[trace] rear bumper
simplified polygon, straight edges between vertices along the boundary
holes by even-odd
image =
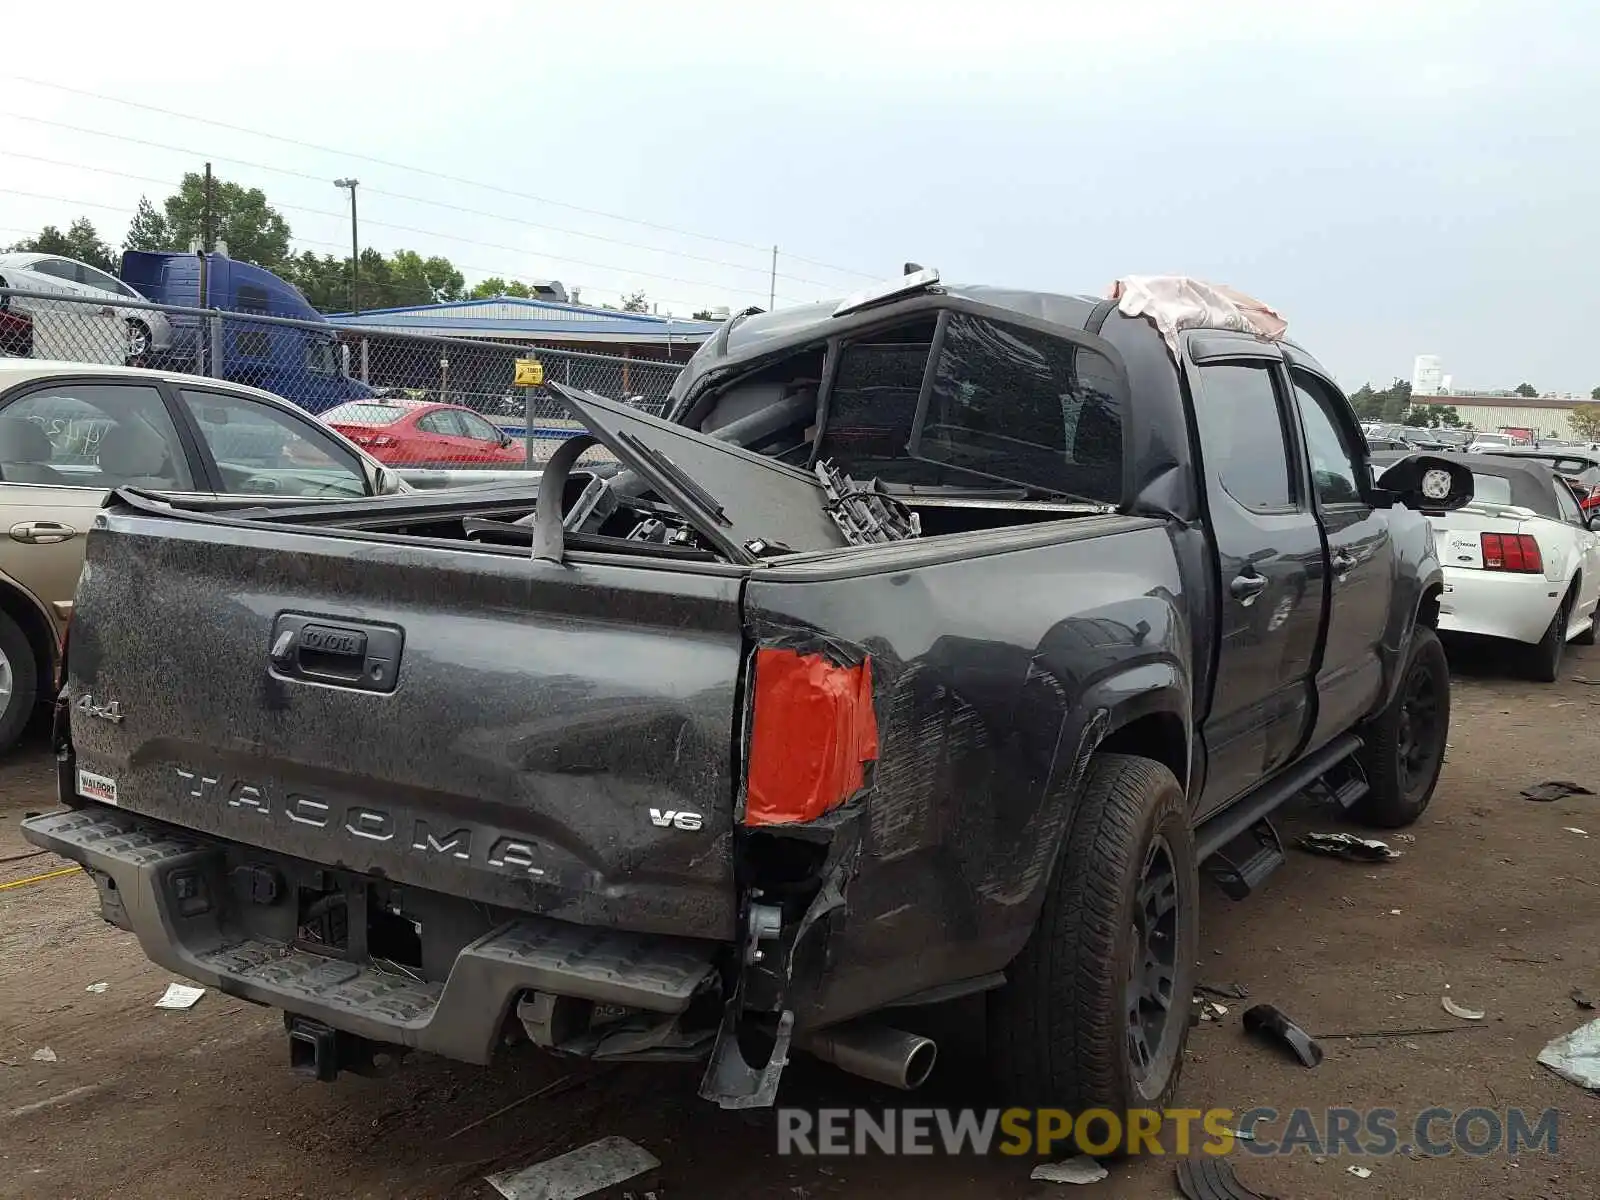
[[[1440,604],[1439,630],[1499,638],[1530,644],[1539,642],[1548,628],[1565,591],[1565,584],[1551,581],[1544,576],[1446,567],[1443,571],[1445,585]]]
[[[93,805],[24,820],[26,839],[83,865],[97,882],[105,919],[136,934],[146,955],[161,967],[220,991],[319,1021],[336,1030],[473,1063],[488,1063],[519,997],[535,992],[666,1014],[682,1013],[713,975],[716,944],[596,929],[531,915],[508,922],[461,948],[442,983],[260,937],[245,926],[242,903],[230,878],[229,846],[132,813]]]

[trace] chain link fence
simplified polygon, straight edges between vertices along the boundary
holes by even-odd
[[[384,463],[401,468],[504,469],[538,467],[578,428],[548,385],[561,382],[660,414],[683,362],[598,354],[498,341],[417,335],[391,330],[141,302],[0,288],[0,356],[148,367],[222,379],[271,391],[316,415]],[[542,376],[544,382],[520,387],[518,381]],[[593,449],[585,458],[608,457]]]

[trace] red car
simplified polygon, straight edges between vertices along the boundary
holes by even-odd
[[[0,297],[0,355],[23,357],[32,357],[34,345],[34,324],[30,315],[10,310],[4,302],[8,297]]]
[[[342,403],[321,415],[323,421],[387,465],[417,467],[476,465],[487,466],[519,466],[526,463],[524,442],[512,438],[472,409],[461,406],[400,398],[383,398]]]

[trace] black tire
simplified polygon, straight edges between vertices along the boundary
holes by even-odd
[[[1121,1116],[1133,1108],[1167,1108],[1177,1088],[1188,1034],[1198,946],[1198,872],[1192,831],[1184,792],[1168,768],[1145,758],[1105,753],[1093,759],[1030,940],[1008,971],[1008,983],[990,994],[987,1017],[990,1064],[1009,1102],[1066,1108],[1075,1114],[1099,1107]],[[1150,979],[1165,979],[1165,1016],[1155,1037],[1135,1038],[1134,966],[1151,969]],[[1170,889],[1175,908],[1151,930],[1141,929],[1141,892],[1157,907]],[[1141,1006],[1139,1016],[1155,1018],[1161,1005]]]
[[[1446,655],[1434,629],[1419,625],[1413,634],[1400,685],[1389,705],[1361,730],[1365,743],[1361,758],[1370,790],[1349,810],[1355,819],[1378,828],[1395,829],[1412,825],[1429,805],[1441,770],[1449,728],[1450,676]]]
[[[1573,593],[1569,591],[1563,598],[1542,639],[1535,647],[1529,663],[1529,672],[1532,679],[1539,682],[1553,683],[1559,679],[1567,638],[1567,631],[1574,599]]]
[[[37,695],[38,673],[37,659],[23,631],[8,615],[0,611],[0,754],[8,751],[17,743],[33,714]]]

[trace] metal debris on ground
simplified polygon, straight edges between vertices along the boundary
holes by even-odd
[[[58,1061],[58,1056],[52,1049],[47,1046],[35,1050],[31,1056],[31,1061],[40,1062],[53,1063]]]
[[[1358,1166],[1349,1166],[1346,1172],[1362,1179],[1367,1179],[1371,1177],[1373,1173],[1369,1168]]]
[[[1248,1009],[1243,1015],[1243,1024],[1247,1033],[1266,1040],[1274,1041],[1288,1049],[1306,1068],[1315,1068],[1323,1059],[1323,1050],[1310,1035],[1274,1006],[1263,1004]]]
[[[206,989],[201,987],[174,983],[170,984],[155,1006],[159,1009],[178,1010],[187,1010],[193,1007],[205,993]]]
[[[1591,1010],[1595,1009],[1595,1003],[1587,994],[1583,989],[1574,987],[1570,993],[1570,997],[1573,1001],[1580,1009]]]
[[[1586,830],[1578,827],[1563,827],[1564,831],[1586,837],[1589,836]]]
[[[1344,832],[1330,833],[1311,833],[1300,836],[1295,843],[1297,847],[1309,852],[1339,857],[1354,861],[1370,862],[1391,860],[1400,857],[1400,852],[1393,850],[1384,841],[1363,838]]]
[[[1422,1036],[1454,1034],[1482,1029],[1482,1026],[1461,1025],[1448,1027],[1431,1027],[1362,1031],[1346,1032],[1326,1032],[1316,1035],[1323,1040],[1352,1040],[1417,1037]]]
[[[616,1185],[661,1165],[657,1158],[627,1139],[611,1136],[529,1167],[488,1176],[485,1180],[506,1200],[574,1200]]]
[[[1182,1195],[1188,1200],[1274,1200],[1272,1196],[1254,1191],[1239,1182],[1231,1166],[1225,1158],[1203,1155],[1198,1155],[1181,1161],[1176,1168],[1177,1182]]]
[[[103,981],[89,984],[85,989],[86,992],[96,994],[102,994],[107,991],[110,983]]]
[[[1109,1177],[1109,1171],[1092,1158],[1082,1155],[1060,1162],[1040,1164],[1032,1169],[1030,1180],[1058,1183],[1085,1185],[1099,1182]]]
[[[1197,995],[1192,998],[1192,1010],[1191,1025],[1203,1022],[1211,1022],[1220,1021],[1222,1017],[1226,1016],[1229,1010],[1226,1006],[1216,1002],[1208,1000],[1201,996]]]
[[[1552,780],[1529,786],[1521,791],[1522,797],[1529,800],[1543,802],[1550,802],[1570,796],[1579,795],[1586,796],[1596,794],[1589,789],[1572,781]]]
[[[1483,1020],[1485,1012],[1467,1008],[1457,1003],[1448,995],[1441,998],[1441,1004],[1445,1011],[1461,1019],[1474,1021]]]
[[[1600,1019],[1596,1019],[1563,1036],[1552,1041],[1538,1054],[1537,1061],[1565,1079],[1587,1089],[1600,1089]]]

